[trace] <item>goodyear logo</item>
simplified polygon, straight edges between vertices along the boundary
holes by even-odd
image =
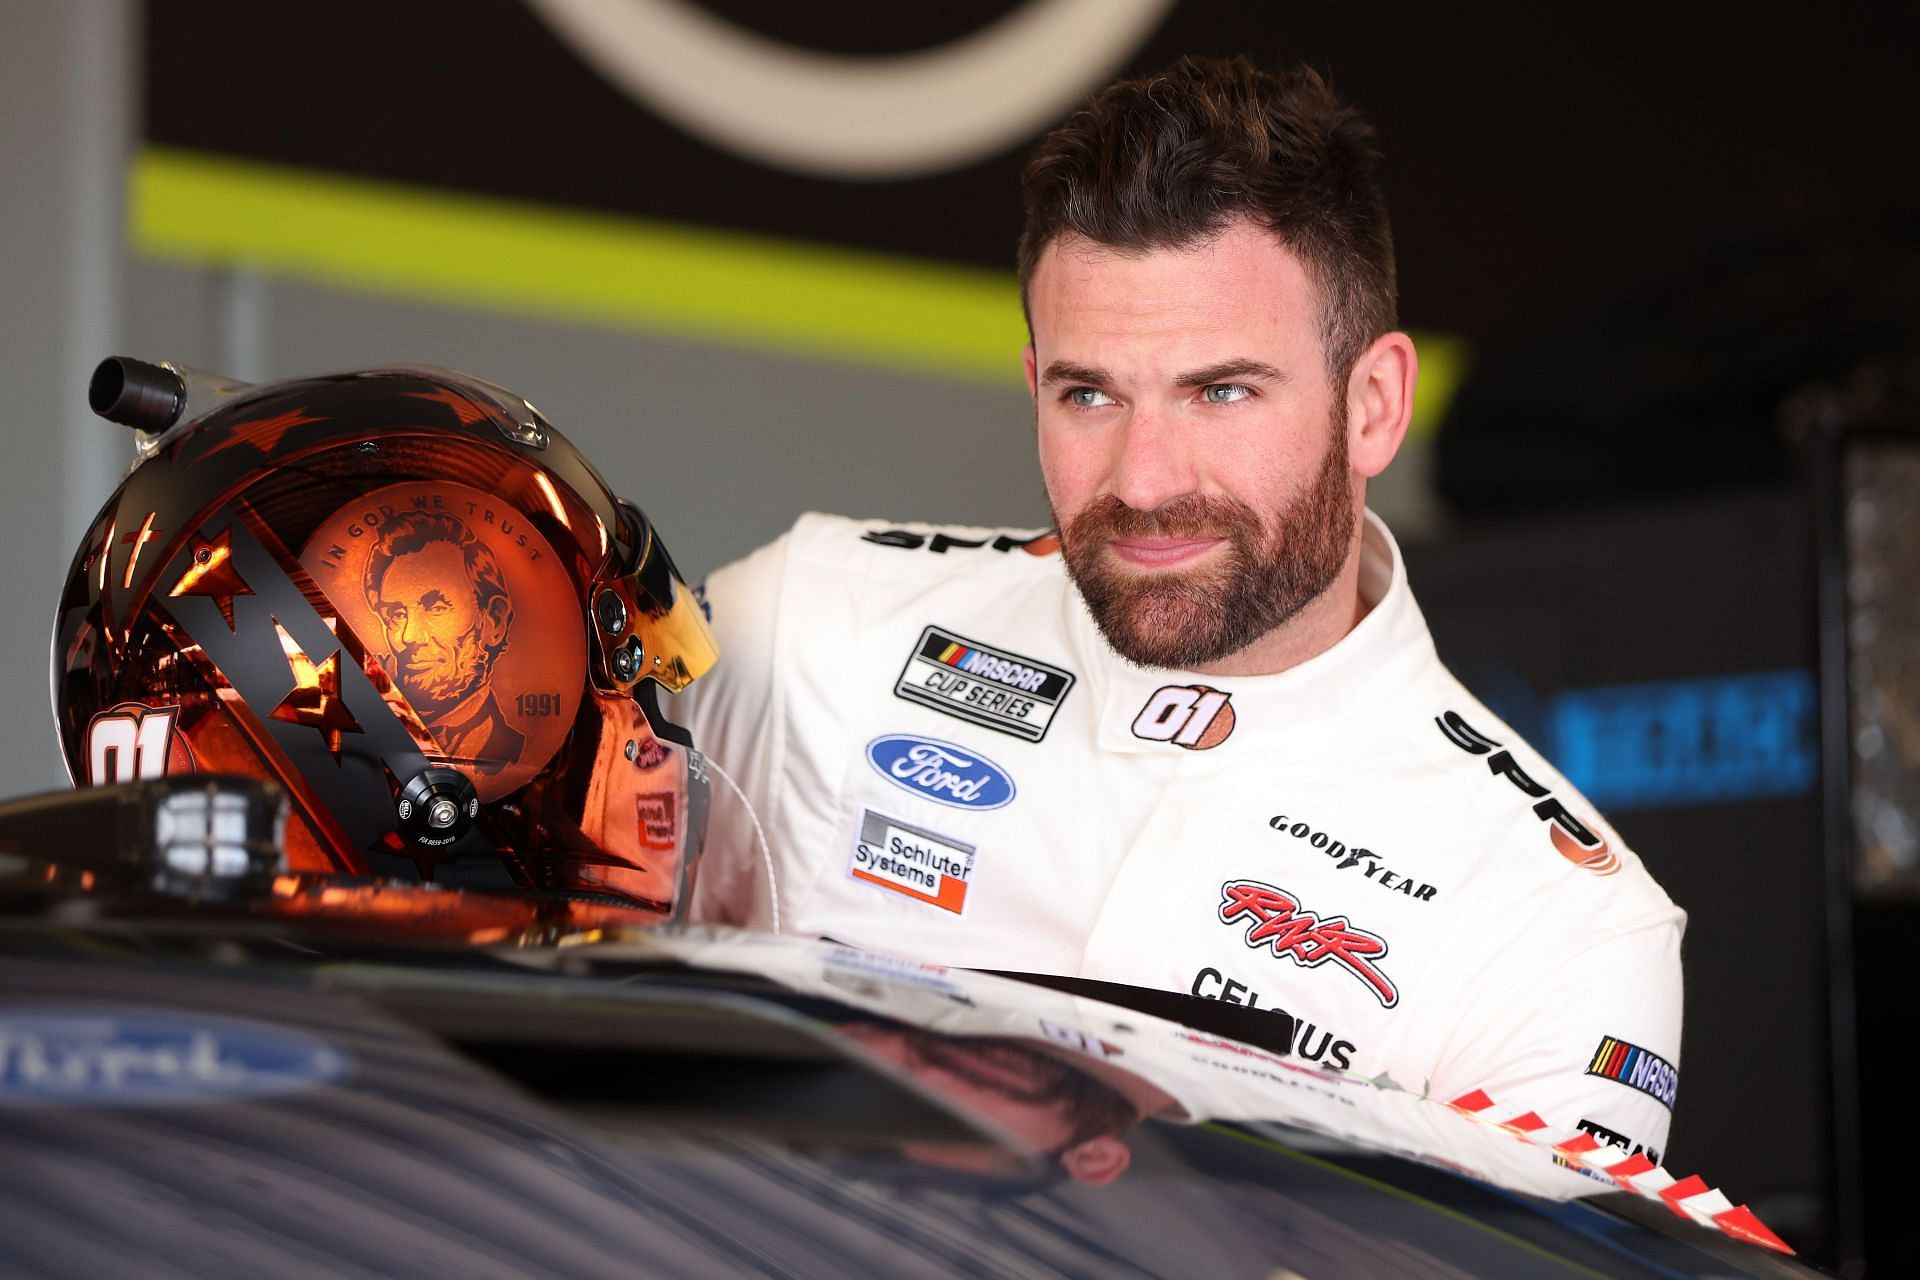
[[[1646,1049],[1613,1037],[1602,1037],[1585,1074],[1616,1081],[1653,1097],[1671,1111],[1677,1094],[1677,1068],[1660,1056]]]
[[[925,627],[895,685],[895,695],[965,721],[1030,741],[1042,740],[1076,677],[1061,668],[1028,657],[986,645],[935,626]]]

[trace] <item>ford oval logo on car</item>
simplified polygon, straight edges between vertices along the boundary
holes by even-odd
[[[348,1056],[313,1035],[276,1024],[165,1009],[11,1009],[0,1013],[0,1108],[23,1106],[145,1106],[208,1103],[277,1096],[319,1087],[346,1075],[351,1066]]]
[[[881,776],[901,788],[935,802],[968,809],[995,809],[1010,803],[1017,790],[1008,772],[979,753],[951,743],[912,735],[885,735],[870,742],[866,751],[871,765]]]

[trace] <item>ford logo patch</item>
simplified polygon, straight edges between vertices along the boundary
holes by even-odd
[[[1007,804],[1015,797],[1016,787],[1006,771],[983,755],[952,743],[910,735],[885,735],[868,743],[867,757],[878,774],[902,789],[942,804],[971,809],[995,809]]]
[[[343,1076],[352,1064],[346,1055],[310,1034],[267,1023],[167,1010],[13,1010],[0,1011],[0,1106],[149,1106],[223,1102],[288,1094],[316,1087]]]

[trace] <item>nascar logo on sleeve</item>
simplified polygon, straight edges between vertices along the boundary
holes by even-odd
[[[1670,1110],[1674,1107],[1677,1090],[1678,1069],[1663,1058],[1643,1048],[1613,1037],[1602,1037],[1585,1074],[1612,1080],[1644,1093],[1660,1102]]]
[[[1062,669],[1024,656],[997,649],[931,625],[924,629],[895,685],[896,696],[986,728],[1036,742],[1042,740],[1076,677]]]

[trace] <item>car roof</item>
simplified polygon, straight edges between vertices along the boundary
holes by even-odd
[[[1653,1192],[1521,1129],[1492,1102],[1476,1110],[1304,1066],[1251,1044],[1087,996],[805,940],[711,930],[614,931],[537,946],[459,947],[203,913],[0,924],[0,1219],[0,1258],[18,1267],[56,1257],[110,1271],[117,1257],[205,1276],[208,1247],[235,1273],[573,1273],[606,1265],[669,1274],[958,1274],[1534,1275],[1813,1274],[1714,1227],[1714,1215]],[[1117,1135],[1131,1153],[1125,1174],[1099,1186],[1063,1174],[1061,1157],[1007,1126],[1006,1075],[1030,1070],[1012,1091],[1042,1110],[1076,1091],[1125,1098],[1136,1118]],[[902,1057],[875,1052],[878,1034],[910,1042]]]

